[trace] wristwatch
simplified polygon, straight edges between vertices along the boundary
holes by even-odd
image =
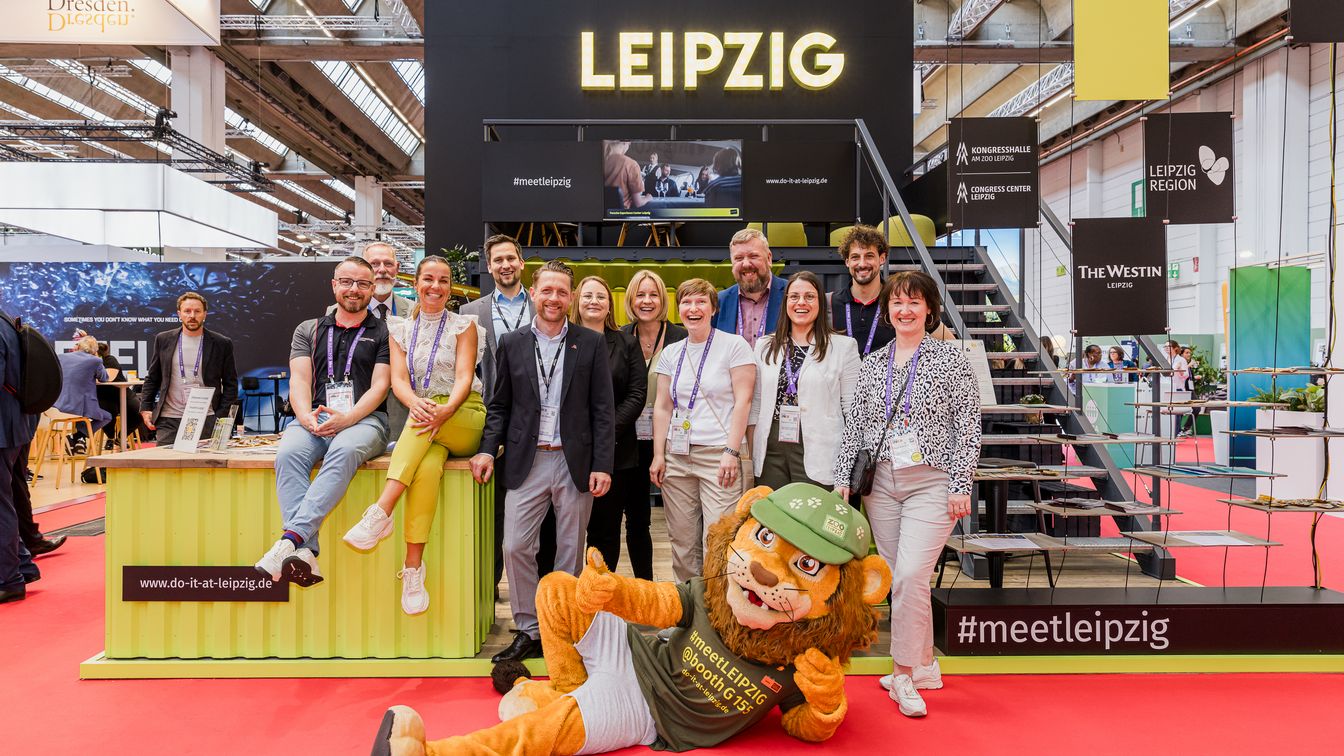
[[[741,453],[739,450],[729,447],[725,446],[722,451],[731,455],[736,458],[741,459]]]

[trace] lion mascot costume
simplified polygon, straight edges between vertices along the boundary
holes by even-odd
[[[814,742],[829,739],[847,714],[843,669],[853,651],[866,647],[876,638],[878,620],[872,606],[885,598],[890,586],[890,569],[880,557],[868,554],[872,534],[866,519],[835,494],[809,484],[791,484],[773,492],[764,486],[751,490],[708,533],[703,576],[679,585],[626,578],[608,571],[597,549],[588,548],[587,563],[579,578],[560,572],[547,575],[538,586],[537,607],[549,682],[519,677],[501,703],[501,724],[474,733],[426,742],[424,722],[414,710],[400,705],[386,711],[372,753],[398,756],[462,754],[535,756],[603,753],[639,744],[673,752],[715,746],[765,718],[773,706],[781,707],[783,728],[793,737]],[[673,629],[667,641],[643,634],[636,625]]]

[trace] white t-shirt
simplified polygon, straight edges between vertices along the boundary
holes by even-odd
[[[691,424],[689,440],[692,445],[725,446],[734,406],[734,399],[730,369],[755,364],[754,356],[746,340],[737,335],[715,330],[712,340],[712,348],[705,358],[705,349],[709,341],[694,344],[688,339],[666,346],[663,350],[656,369],[656,374],[669,376],[670,382],[676,375],[678,364],[684,353],[679,379],[673,387],[677,401],[677,411],[684,417],[689,416]],[[705,362],[693,408],[688,407],[702,356]]]
[[[1172,381],[1174,390],[1181,390],[1185,388],[1185,383],[1189,375],[1189,363],[1183,356],[1178,354],[1171,357],[1172,368],[1174,372]]]
[[[181,417],[185,409],[190,389],[204,385],[201,378],[194,370],[203,345],[203,336],[187,336],[183,334],[180,345],[173,353],[173,362],[168,371],[169,378],[164,396],[164,407],[161,414],[167,417]]]

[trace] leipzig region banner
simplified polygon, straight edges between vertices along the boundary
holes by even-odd
[[[1073,285],[1074,325],[1082,337],[1156,334],[1165,333],[1167,326],[1166,234],[1164,225],[1160,221],[1148,218],[1075,219],[1073,234]]]
[[[1344,42],[1344,3],[1339,0],[1290,0],[1290,24],[1293,43],[1335,43]]]
[[[1234,136],[1232,114],[1227,112],[1206,113],[1173,113],[1148,115],[1144,125],[1146,210],[1149,217],[1177,224],[1230,223],[1235,217],[1235,188],[1233,158]]]
[[[79,328],[108,345],[124,369],[145,374],[155,333],[179,326],[175,303],[180,294],[193,290],[208,300],[206,327],[232,339],[238,376],[262,376],[287,370],[292,332],[302,320],[322,315],[335,299],[330,285],[334,263],[312,261],[282,263],[0,262],[0,308],[12,316],[20,316],[55,344],[59,353],[73,347],[73,332]]]
[[[957,228],[979,228],[983,229],[1036,227],[1039,217],[1039,173],[1037,123],[1033,118],[955,118],[950,123],[948,164],[949,168],[948,192],[949,222]]]

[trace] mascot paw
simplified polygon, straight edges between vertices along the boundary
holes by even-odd
[[[844,699],[844,669],[839,660],[826,655],[816,648],[810,648],[795,658],[795,682],[806,699],[826,712],[834,711]]]
[[[504,695],[513,690],[515,685],[520,678],[528,678],[531,673],[521,660],[505,660],[494,665],[491,675],[493,687],[499,694]]]
[[[387,710],[380,725],[372,750],[372,756],[425,756],[425,735],[424,724],[419,714],[409,707],[397,705]]]
[[[618,585],[617,578],[608,569],[600,552],[595,548],[589,547],[587,557],[588,564],[580,574],[575,593],[575,600],[580,610],[589,614],[594,614],[605,609],[614,596]]]
[[[535,711],[555,696],[547,695],[549,686],[542,682],[526,679],[520,679],[506,695],[500,701],[498,712],[501,723]]]

